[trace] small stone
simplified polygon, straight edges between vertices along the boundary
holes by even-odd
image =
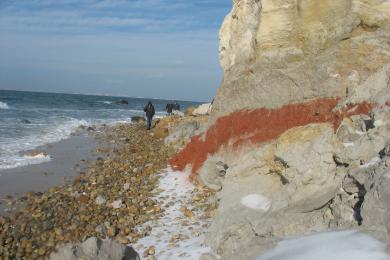
[[[143,257],[146,257],[150,255],[155,255],[155,246],[150,246],[149,248],[145,250],[143,255],[145,256]]]
[[[107,231],[107,235],[110,237],[114,237],[116,235],[117,231],[118,230],[114,227],[109,227]]]
[[[123,186],[124,191],[128,191],[130,188],[130,183],[125,183]]]
[[[117,200],[112,203],[111,202],[111,206],[115,209],[118,209],[122,207],[122,200],[120,199],[118,200]]]
[[[61,229],[59,228],[55,228],[54,231],[57,236],[61,236],[63,233]]]
[[[89,199],[89,197],[84,195],[81,195],[78,199],[80,203],[84,203],[84,204],[88,203]]]
[[[185,216],[190,218],[193,217],[194,217],[194,213],[192,211],[185,207],[181,207],[180,210]]]
[[[102,226],[100,225],[96,227],[95,230],[95,231],[103,236],[105,236],[106,232],[105,228]]]
[[[102,196],[98,196],[95,200],[95,202],[97,205],[101,205],[105,203],[106,201]]]
[[[41,256],[45,255],[46,251],[44,248],[39,248],[38,250],[38,254]]]
[[[129,242],[128,238],[123,236],[117,236],[116,239],[119,243],[124,244],[128,244]]]

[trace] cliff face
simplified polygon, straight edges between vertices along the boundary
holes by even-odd
[[[308,99],[323,97],[347,97],[353,90],[353,86],[362,82],[373,72],[382,68],[385,63],[389,62],[389,46],[387,42],[389,30],[380,27],[388,25],[390,10],[390,2],[373,1],[329,0],[324,1],[316,0],[262,1],[244,0],[234,2],[233,9],[225,19],[220,32],[220,60],[225,72],[225,76],[214,103],[214,119],[234,111],[246,108],[252,109],[260,107],[275,108],[293,102],[301,102]]]
[[[215,219],[207,237],[207,242],[223,259],[252,258],[272,246],[283,237],[334,228],[358,228],[384,241],[390,242],[389,214],[390,209],[388,189],[390,165],[390,1],[375,0],[234,0],[232,10],[223,23],[220,33],[220,61],[225,73],[222,83],[215,98],[207,131],[197,136],[181,151],[171,159],[172,166],[178,169],[192,168],[194,178],[211,188],[217,190],[220,203]]]
[[[277,1],[271,0],[256,1],[250,0],[234,1],[233,10],[225,19],[220,32],[220,56],[221,64],[225,71],[237,64],[246,64],[258,61],[283,62],[288,62],[302,60],[305,56],[318,54],[328,47],[339,41],[348,37],[350,32],[358,25],[369,27],[377,27],[388,22],[388,14],[390,6],[389,2],[378,1],[327,0],[323,1],[313,0],[281,0]]]
[[[324,1],[306,0],[298,0],[276,1],[268,0],[258,1],[244,0],[234,2],[233,10],[226,18],[222,26],[220,34],[220,53],[221,65],[226,71],[237,64],[247,64],[261,60],[280,61],[286,60],[291,61],[302,59],[305,55],[318,53],[328,45],[345,37],[359,22],[356,14],[350,12],[352,8],[352,2],[348,0],[328,0]]]
[[[307,102],[314,103],[313,109],[307,112],[308,117],[319,112],[314,110],[316,99],[322,104],[326,98],[333,105],[330,109],[342,109],[347,104],[358,105],[363,102],[379,105],[385,104],[388,99],[389,89],[387,85],[389,79],[390,49],[389,43],[390,33],[390,1],[314,0],[291,0],[287,1],[255,0],[234,1],[232,11],[225,19],[220,32],[220,59],[225,75],[214,101],[210,124],[210,132],[198,139],[206,141],[202,144],[195,139],[192,149],[203,151],[198,158],[189,158],[182,154],[173,159],[173,165],[195,165],[195,171],[204,162],[208,155],[215,153],[223,144],[225,150],[227,142],[221,142],[215,148],[205,147],[210,143],[218,142],[219,138],[207,139],[207,135],[214,136],[213,132],[230,131],[225,126],[218,130],[218,119],[229,121],[232,112],[242,111],[239,120],[234,122],[240,130],[229,133],[227,138],[235,143],[234,139],[250,139],[258,133],[251,119],[254,113],[259,113],[257,124],[266,125],[269,120],[267,111],[280,109],[291,104],[302,104],[305,108]],[[298,121],[294,123],[294,118],[281,112],[278,119],[281,123],[285,120],[287,130],[290,126],[303,125]],[[308,118],[305,123],[316,122]],[[245,115],[245,111],[251,111],[251,115]],[[333,99],[338,99],[337,103],[333,104]],[[321,116],[331,117],[330,113]],[[262,132],[268,131],[262,127]]]

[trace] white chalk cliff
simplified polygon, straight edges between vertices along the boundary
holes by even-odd
[[[389,74],[389,67],[384,66],[390,62],[389,33],[390,1],[372,0],[359,1],[352,0],[235,0],[231,11],[224,20],[220,33],[220,62],[225,72],[224,78],[213,105],[214,119],[240,109],[261,107],[276,108],[286,104],[300,102],[317,97],[350,97],[358,85],[371,84],[373,73]]]
[[[219,206],[206,240],[214,252],[203,256],[204,259],[214,259],[218,255],[224,259],[252,259],[273,247],[285,237],[323,231],[343,229],[354,229],[373,236],[383,242],[390,243],[390,43],[390,1],[367,0],[234,0],[232,10],[224,20],[220,33],[220,62],[225,74],[223,81],[214,101],[208,131],[187,146],[175,162],[195,166],[202,160],[202,165],[193,172],[202,183],[217,191]],[[198,151],[199,160],[191,158],[184,162],[186,151]],[[254,116],[262,121],[257,130]],[[330,106],[326,113],[320,109],[325,105]],[[286,117],[290,112],[298,118]],[[241,122],[245,124],[240,128],[235,126]],[[269,122],[271,128],[262,127]]]

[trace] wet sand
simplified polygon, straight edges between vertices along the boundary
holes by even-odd
[[[61,141],[57,143],[51,144],[36,148],[35,150],[44,152],[48,154],[52,157],[51,161],[38,164],[29,165],[21,167],[10,169],[0,171],[0,200],[9,195],[16,198],[23,196],[26,192],[43,192],[47,190],[51,187],[63,184],[67,181],[71,181],[76,176],[87,167],[89,162],[97,158],[98,154],[96,152],[97,141],[93,136],[85,134],[80,134]],[[9,210],[4,201],[0,201],[0,215]]]

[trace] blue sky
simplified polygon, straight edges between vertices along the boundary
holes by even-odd
[[[231,9],[231,0],[16,0],[0,0],[0,89],[120,95],[203,101],[211,100],[215,94],[222,78],[222,73],[218,60],[218,31],[224,17]]]

